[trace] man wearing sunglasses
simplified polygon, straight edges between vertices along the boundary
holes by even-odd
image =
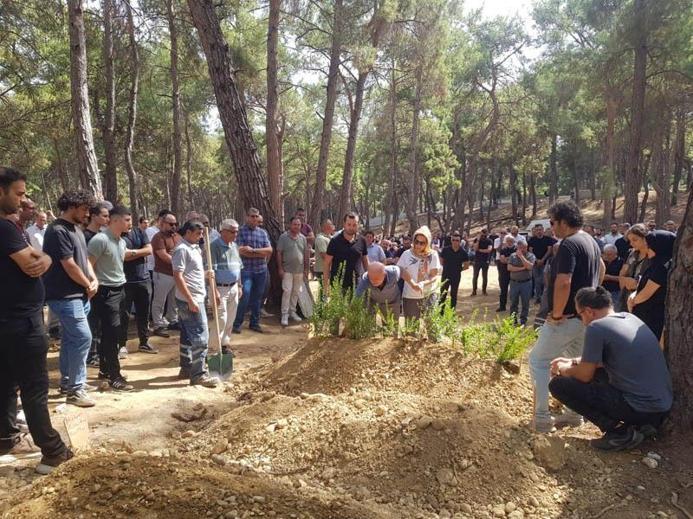
[[[174,300],[175,282],[173,275],[172,256],[173,251],[183,238],[177,233],[178,225],[175,215],[170,213],[162,217],[160,223],[160,230],[153,238],[151,242],[154,259],[154,266],[152,312],[152,318],[154,329],[153,334],[165,338],[170,337],[166,329],[178,329],[178,317]]]

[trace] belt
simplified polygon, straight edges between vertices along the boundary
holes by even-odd
[[[511,281],[515,282],[516,283],[523,283],[527,282],[532,281],[532,279],[520,280],[513,280],[511,277]]]
[[[217,281],[216,285],[222,287],[232,287],[236,285],[237,284],[237,280],[236,282],[230,283],[218,283]]]

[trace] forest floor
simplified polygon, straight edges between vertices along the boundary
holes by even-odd
[[[54,388],[50,400],[54,424],[61,429],[65,416],[82,415],[89,421],[91,447],[45,478],[33,473],[39,454],[0,457],[0,516],[8,518],[151,517],[200,518],[276,517],[287,518],[376,518],[603,517],[607,518],[688,517],[693,509],[693,439],[663,439],[629,452],[606,454],[594,452],[587,442],[598,434],[591,425],[543,436],[532,433],[528,427],[532,394],[525,363],[518,375],[511,375],[492,362],[468,358],[452,345],[387,340],[310,339],[305,324],[281,329],[276,318],[269,318],[263,335],[245,330],[235,338],[236,372],[224,385],[214,390],[192,387],[178,378],[177,337],[152,339],[161,352],[157,355],[133,353],[123,364],[125,372],[138,391],[126,394],[107,391],[94,395],[98,405],[90,409],[64,408]],[[469,297],[471,272],[465,271],[460,294],[460,314],[467,316],[476,310],[479,319],[494,319],[497,295],[496,274],[491,268],[489,296]],[[57,352],[52,350],[49,360],[52,388],[57,386]],[[646,467],[641,460],[651,451],[661,457],[657,468]]]

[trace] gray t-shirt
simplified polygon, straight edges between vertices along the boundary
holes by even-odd
[[[282,251],[282,267],[285,272],[297,274],[304,272],[304,260],[307,243],[306,238],[300,233],[295,240],[290,236],[288,232],[282,234],[277,242],[277,250]]]
[[[628,313],[616,313],[592,322],[586,329],[582,360],[591,363],[602,363],[609,376],[609,383],[622,392],[625,400],[635,410],[641,412],[667,412],[672,406],[672,388],[671,377],[657,339],[646,324],[637,317]]]
[[[355,296],[359,297],[365,294],[373,301],[377,303],[394,303],[399,301],[401,295],[398,283],[400,278],[400,269],[396,266],[393,265],[385,267],[386,277],[384,287],[374,287],[370,281],[367,273],[362,274],[356,289]]]
[[[514,281],[529,281],[532,277],[532,270],[526,270],[526,269],[522,271],[510,272],[510,279]],[[509,258],[508,264],[517,267],[524,267],[525,265],[516,252],[511,254]],[[535,263],[536,259],[533,253],[527,251],[524,255],[527,260],[528,261],[533,264]]]
[[[176,247],[173,252],[172,259],[173,272],[182,272],[185,283],[194,299],[199,303],[203,303],[206,295],[203,260],[200,248],[198,244],[192,244],[183,239]],[[175,297],[181,301],[187,301],[186,297],[176,286]]]
[[[126,248],[125,242],[121,237],[117,237],[112,234],[109,228],[104,231],[97,234],[89,241],[88,247],[88,255],[95,258],[94,268],[99,284],[105,286],[114,287],[118,287],[126,283],[126,277],[124,271],[124,260]]]

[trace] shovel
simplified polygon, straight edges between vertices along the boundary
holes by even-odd
[[[216,295],[216,288],[215,284],[208,227],[204,228],[204,236],[206,259],[208,271],[207,279],[210,287],[209,292],[213,316],[210,336],[215,337],[214,341],[216,348],[216,353],[207,356],[207,365],[211,376],[215,376],[222,380],[226,380],[231,376],[233,369],[233,354],[230,350],[226,351],[222,348],[220,339],[218,309]]]

